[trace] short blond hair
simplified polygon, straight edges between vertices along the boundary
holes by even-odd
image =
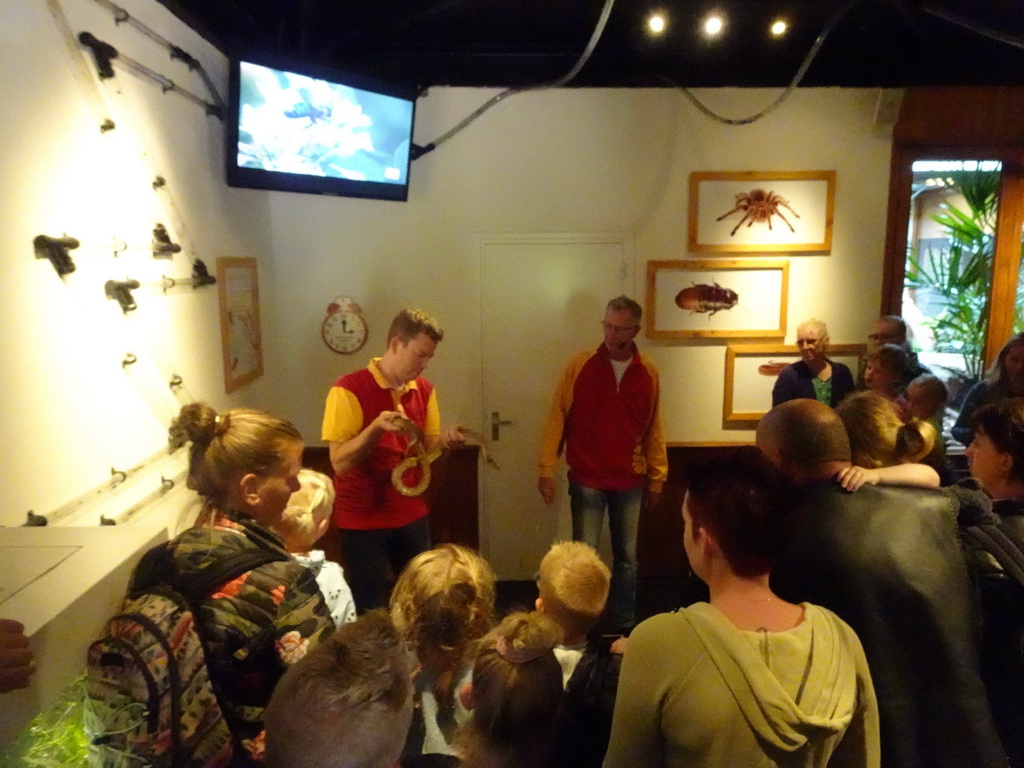
[[[436,343],[440,343],[444,337],[444,333],[438,321],[433,317],[422,310],[413,308],[407,308],[400,311],[393,320],[387,335],[387,342],[389,346],[393,338],[398,338],[402,344],[406,344],[422,333]]]
[[[593,547],[583,542],[575,541],[556,542],[542,559],[538,573],[538,586],[544,609],[563,629],[567,636],[584,634],[591,630],[601,616],[609,593],[610,572]]]
[[[298,475],[301,488],[293,493],[280,519],[273,527],[280,536],[303,552],[311,549],[319,537],[318,532],[321,523],[331,515],[335,498],[335,492],[332,479],[324,474],[308,468],[302,468]]]

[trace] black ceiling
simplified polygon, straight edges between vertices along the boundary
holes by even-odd
[[[788,85],[823,30],[832,27],[800,84],[804,86],[896,87],[912,85],[1024,85],[1024,0],[615,0],[608,22],[591,58],[569,86],[627,87],[677,85],[699,87]],[[586,48],[607,0],[159,0],[227,54],[237,45],[291,55],[312,63],[336,66],[408,85],[427,87],[434,85],[512,87],[548,82],[567,74]],[[645,17],[657,7],[666,11],[670,28],[659,40],[644,34]],[[702,19],[715,8],[726,16],[726,32],[709,42],[700,31]],[[771,22],[781,15],[791,26],[784,38],[775,40],[766,33]]]

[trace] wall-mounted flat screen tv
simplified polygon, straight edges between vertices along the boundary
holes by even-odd
[[[404,201],[408,194],[410,155],[415,108],[414,90],[335,70],[256,55],[232,60],[228,115],[227,177],[229,186]]]

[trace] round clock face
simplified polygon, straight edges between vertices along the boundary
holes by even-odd
[[[327,346],[334,351],[343,354],[351,354],[361,349],[366,341],[368,328],[362,315],[344,310],[329,314],[322,323],[322,337]]]

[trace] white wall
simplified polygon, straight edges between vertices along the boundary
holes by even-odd
[[[636,238],[635,295],[641,302],[647,260],[686,258],[687,175],[693,170],[837,170],[833,253],[829,256],[792,256],[788,342],[793,343],[796,325],[813,315],[828,322],[834,342],[861,342],[879,303],[888,178],[889,138],[876,134],[872,120],[876,90],[817,89],[797,92],[779,110],[752,126],[733,128],[712,123],[671,90],[567,90],[527,93],[505,100],[462,133],[413,164],[410,201],[403,204],[271,193],[273,286],[279,321],[273,330],[281,369],[289,372],[275,390],[275,407],[295,420],[310,441],[318,437],[324,395],[336,375],[364,365],[367,355],[381,348],[389,319],[404,304],[420,305],[438,315],[447,333],[428,375],[440,389],[444,419],[480,426],[479,262],[472,233],[633,232]],[[639,339],[662,367],[667,435],[674,442],[750,441],[750,431],[722,428],[724,343],[654,343]],[[338,294],[351,295],[365,310],[372,329],[367,352],[346,359],[329,352],[318,337],[327,304]],[[417,142],[431,141],[493,95],[493,90],[436,88],[418,103]],[[737,89],[697,93],[729,117],[754,113],[775,97],[775,92]]]
[[[335,376],[363,365],[370,353],[381,348],[388,321],[400,306],[413,304],[435,312],[449,331],[430,372],[441,393],[445,419],[480,427],[480,275],[475,233],[632,232],[635,237],[635,295],[641,299],[646,260],[685,258],[687,177],[692,170],[838,170],[833,254],[792,257],[789,342],[798,321],[815,314],[829,323],[834,341],[860,341],[878,305],[887,190],[888,139],[872,127],[874,90],[801,90],[772,115],[748,128],[722,128],[698,114],[680,95],[668,90],[565,90],[511,97],[413,167],[410,201],[405,204],[228,189],[223,182],[223,126],[193,104],[120,71],[107,91],[120,127],[102,136],[88,94],[98,83],[86,56],[62,39],[45,0],[5,0],[0,6],[0,96],[5,118],[0,124],[0,362],[0,526],[20,525],[28,509],[45,512],[106,481],[111,467],[129,467],[164,446],[167,423],[183,398],[204,399],[219,408],[243,404],[270,408],[296,421],[312,443],[318,440],[323,398]],[[167,262],[138,251],[114,257],[108,243],[115,237],[144,246],[156,221],[173,225],[149,184],[154,170],[167,178],[185,224],[171,235],[212,269],[220,256],[252,256],[259,259],[266,376],[231,396],[224,395],[216,291],[156,289],[161,275],[187,276],[191,265],[184,253]],[[723,344],[653,344],[642,341],[664,371],[668,436],[673,441],[749,440],[750,432],[721,429]],[[90,0],[54,0],[76,34],[84,29],[193,92],[204,94],[203,84],[159,47]],[[366,353],[343,359],[327,350],[318,337],[326,306],[338,293],[353,296],[365,309],[372,330]],[[227,60],[152,0],[119,0],[129,12],[202,61],[224,91]],[[433,140],[492,95],[492,91],[439,88],[419,100],[417,141]],[[31,248],[35,235],[66,233],[83,241],[72,254],[79,269],[62,280]],[[776,94],[757,90],[699,92],[716,107],[736,117],[757,111]],[[107,279],[139,279],[138,310],[126,316],[102,292]],[[172,371],[184,377],[186,386],[177,399],[164,384]],[[124,370],[121,361],[131,351],[140,360]],[[53,648],[53,654],[79,654],[85,648]]]
[[[270,377],[231,398],[224,396],[216,288],[160,290],[161,276],[188,277],[192,267],[184,252],[167,261],[135,249],[113,257],[113,238],[146,247],[155,222],[163,222],[177,241],[214,271],[219,256],[248,255],[265,260],[270,244],[265,195],[228,189],[223,182],[223,126],[199,107],[122,71],[101,89],[91,61],[80,49],[68,47],[44,0],[0,5],[0,99],[6,116],[0,127],[0,301],[3,313],[0,441],[0,525],[20,525],[29,509],[43,514],[109,479],[111,467],[130,468],[166,444],[166,426],[180,404],[166,384],[175,372],[186,381],[180,398],[204,399],[218,406],[261,401]],[[113,15],[91,0],[61,0],[58,5],[74,35],[84,30],[197,94],[206,93],[200,80],[155,43],[127,25],[115,25]],[[126,1],[125,9],[199,59],[220,83],[226,82],[226,60],[160,6],[148,0]],[[61,280],[48,260],[36,260],[32,244],[36,234],[76,236],[83,245],[71,253],[78,270]],[[131,278],[144,284],[135,294],[139,309],[127,315],[103,294],[105,281]],[[163,175],[180,208],[185,231],[177,231],[151,181],[155,172]],[[112,114],[119,127],[101,136],[97,114]],[[128,352],[137,355],[138,364],[123,369],[120,362]],[[108,103],[93,105],[91,91],[106,95]],[[268,305],[264,320],[273,324],[273,305]]]
[[[431,371],[442,395],[445,418],[480,426],[479,267],[473,233],[633,231],[636,238],[636,295],[641,301],[646,260],[685,258],[687,177],[692,170],[838,170],[833,254],[794,257],[791,275],[790,328],[813,314],[829,322],[834,341],[859,341],[878,305],[887,187],[888,138],[871,125],[875,90],[798,90],[780,109],[751,126],[733,128],[712,123],[672,90],[563,90],[522,94],[508,99],[413,166],[410,202],[397,203],[229,189],[223,184],[222,125],[192,104],[121,71],[106,89],[121,128],[101,136],[82,81],[97,83],[87,55],[67,50],[43,0],[0,8],[0,54],[5,72],[0,91],[7,118],[0,129],[0,244],[4,266],[0,281],[7,333],[0,337],[2,424],[0,483],[5,490],[0,524],[19,524],[27,510],[46,511],[104,480],[112,466],[130,466],[162,446],[166,422],[179,405],[162,385],[171,370],[184,376],[189,396],[221,406],[244,403],[269,407],[295,420],[311,442],[318,440],[323,397],[332,380],[381,347],[388,320],[401,305],[421,305],[438,315],[449,332]],[[115,237],[145,244],[154,222],[168,217],[148,183],[154,169],[168,179],[187,230],[171,234],[214,269],[217,256],[254,256],[260,259],[266,376],[230,398],[223,394],[216,290],[162,292],[150,286],[136,292],[139,309],[127,317],[102,295],[105,280],[132,277],[151,284],[163,274],[188,275],[189,263],[182,253],[170,263],[136,252],[115,257],[101,245]],[[664,370],[668,435],[673,442],[749,440],[749,432],[722,429],[723,348],[721,343],[661,344],[645,343]],[[60,0],[74,32],[87,30],[199,95],[202,83],[158,46],[89,0]],[[342,359],[323,346],[318,331],[328,303],[339,293],[355,297],[371,321],[367,354]],[[493,94],[487,90],[438,88],[418,104],[417,142],[433,140]],[[224,89],[226,59],[151,0],[124,2],[129,11],[201,60]],[[83,241],[73,255],[79,270],[63,280],[31,251],[34,235],[67,232]],[[697,92],[716,108],[732,116],[751,114],[775,96],[773,91],[735,89]],[[120,362],[126,351],[139,355],[140,363],[123,371]]]

